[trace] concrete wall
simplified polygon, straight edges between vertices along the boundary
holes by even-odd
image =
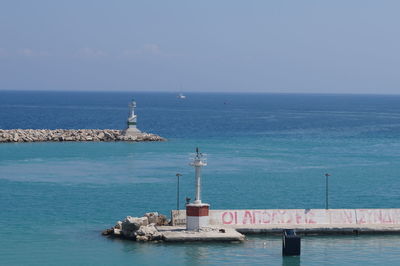
[[[246,210],[210,210],[210,225],[219,225],[239,227],[258,227],[263,226],[267,227],[285,225],[323,225],[327,226],[334,225],[347,225],[351,226],[374,225],[400,225],[400,209],[332,209],[328,210],[322,209],[273,209],[257,210],[250,209]],[[172,221],[174,225],[184,225],[186,222],[186,214],[185,210],[176,211],[172,210]]]

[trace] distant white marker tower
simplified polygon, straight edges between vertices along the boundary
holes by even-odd
[[[135,113],[136,103],[134,99],[133,98],[129,105],[129,116],[127,122],[127,128],[125,131],[125,135],[136,135],[140,133],[141,133],[141,131],[137,129],[137,116]]]
[[[199,152],[198,148],[196,148],[196,153],[192,163],[189,164],[195,168],[195,184],[196,194],[195,201],[186,205],[187,230],[198,230],[203,227],[207,227],[209,224],[209,204],[202,203],[201,198],[201,168],[207,165],[206,159],[204,155]]]

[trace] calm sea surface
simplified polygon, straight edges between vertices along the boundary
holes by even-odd
[[[303,237],[301,258],[281,258],[281,238],[261,236],[251,237],[243,244],[146,244],[107,239],[99,235],[101,231],[128,215],[139,216],[149,211],[158,211],[165,214],[176,207],[176,173],[181,172],[181,206],[186,196],[193,197],[194,183],[193,169],[188,165],[190,155],[197,145],[208,157],[208,165],[203,172],[203,199],[215,209],[268,208],[324,208],[325,186],[324,173],[330,173],[330,208],[400,208],[400,96],[354,95],[240,94],[202,94],[188,93],[186,100],[179,100],[173,93],[131,93],[15,92],[0,91],[0,129],[23,128],[74,128],[124,128],[128,112],[127,105],[132,96],[137,100],[138,125],[141,130],[158,134],[170,140],[162,143],[33,143],[0,144],[0,265],[148,265],[247,264],[294,265],[392,265],[400,263],[400,236]]]

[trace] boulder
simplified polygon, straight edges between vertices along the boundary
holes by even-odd
[[[114,230],[113,228],[109,228],[111,229],[107,229],[103,231],[102,230],[102,235],[112,235]]]
[[[102,132],[100,132],[97,136],[98,139],[102,140],[105,136],[106,135]]]
[[[105,139],[110,141],[111,140],[115,139],[113,135],[108,132],[104,132],[104,137],[102,138],[106,138]]]
[[[124,237],[131,238],[136,238],[136,232],[141,226],[145,226],[148,225],[148,221],[147,217],[143,217],[137,218],[139,217],[134,217],[128,216],[122,221],[121,226],[121,233]]]
[[[148,219],[149,224],[153,224],[151,223],[155,224],[157,223],[157,219],[159,215],[158,212],[151,212],[147,213],[143,216],[145,217],[149,218]]]
[[[13,133],[13,140],[14,142],[18,142],[19,140],[19,136],[16,132],[14,135]]]
[[[160,214],[157,218],[157,220],[156,225],[161,226],[169,225],[169,221],[170,222],[165,215]]]
[[[147,241],[150,239],[146,236],[137,236],[136,239],[138,241]]]
[[[143,216],[148,218],[149,224],[154,224],[158,226],[168,225],[169,222],[166,216],[158,213],[159,212],[149,212],[151,213],[147,213]]]
[[[122,227],[122,221],[118,221],[114,227],[114,228],[121,229]]]
[[[113,228],[113,235],[118,236],[122,235],[121,234],[121,230],[116,228]]]
[[[161,233],[155,228],[154,224],[149,224],[151,225],[143,226],[142,226],[137,230],[136,235],[138,240],[142,240],[140,237],[144,237],[147,239],[142,241],[150,240],[160,240],[162,237]]]
[[[142,226],[137,230],[136,234],[139,236],[147,236],[156,234],[159,231],[153,226],[155,225],[151,224],[146,226]]]

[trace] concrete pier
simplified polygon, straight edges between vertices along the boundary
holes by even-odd
[[[241,241],[245,240],[245,236],[232,228],[219,227],[215,227],[203,228],[198,231],[194,231],[188,230],[184,227],[163,226],[161,227],[157,227],[158,231],[162,234],[164,242],[226,242]]]
[[[343,235],[376,234],[400,234],[400,226],[380,226],[376,225],[364,226],[357,226],[353,227],[345,225],[341,225],[323,226],[319,225],[297,226],[292,226],[283,225],[279,226],[272,226],[268,227],[264,226],[240,227],[235,228],[239,232],[246,235],[249,234],[260,234],[281,235],[284,229],[295,229],[297,234],[302,235]]]
[[[345,234],[400,234],[400,209],[295,209],[268,209],[262,210],[249,209],[247,210],[210,210],[210,218],[209,222],[210,226],[222,226],[234,229],[243,234],[255,234],[259,233],[276,234],[281,234],[284,229],[295,229],[298,234],[334,234],[338,235]],[[185,222],[186,215],[184,210],[180,210],[179,213],[176,211],[172,211],[172,224],[183,226]]]

